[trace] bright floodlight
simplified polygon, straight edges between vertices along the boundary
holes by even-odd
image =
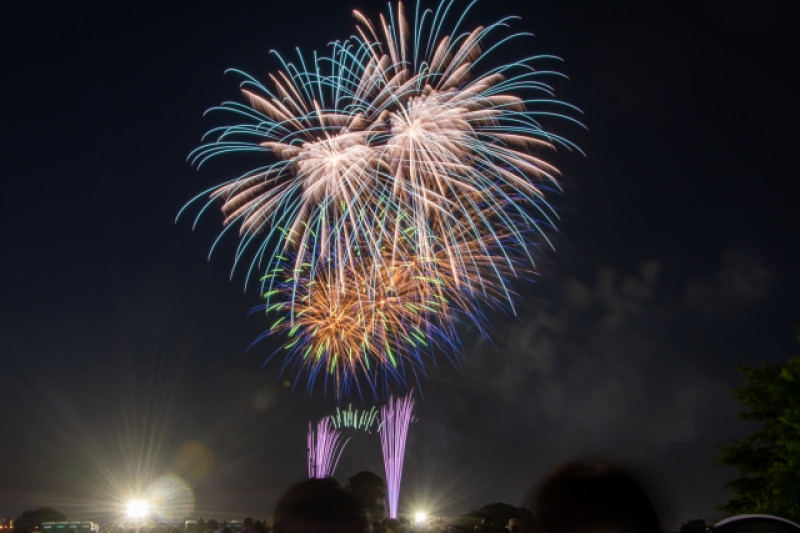
[[[128,518],[133,519],[142,519],[147,516],[149,511],[149,507],[148,503],[142,500],[131,500],[127,505],[126,514]]]
[[[426,523],[428,518],[427,514],[424,512],[416,512],[414,516],[414,522],[415,524],[420,525]]]

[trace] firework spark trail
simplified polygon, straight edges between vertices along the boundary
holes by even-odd
[[[405,396],[401,398],[389,397],[388,403],[381,408],[381,422],[380,433],[386,477],[387,493],[387,501],[389,518],[396,519],[398,511],[398,504],[407,435],[409,426],[412,420],[412,412],[414,404],[411,391]]]
[[[348,404],[348,408],[344,411],[337,406],[336,413],[330,417],[333,425],[335,429],[348,428],[365,431],[371,434],[371,430],[376,421],[378,414],[377,408],[373,406],[368,410],[353,409],[352,404]]]
[[[317,423],[316,429],[310,421],[307,438],[308,454],[308,478],[324,478],[333,476],[344,448],[350,439],[344,439],[339,431],[334,428],[329,417],[325,417]]]

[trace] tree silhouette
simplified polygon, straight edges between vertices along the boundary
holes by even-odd
[[[519,518],[527,511],[506,503],[498,502],[494,502],[483,506],[476,510],[471,511],[466,515],[477,523],[485,519],[490,520],[492,525],[498,530],[502,530],[511,518]]]
[[[379,520],[383,518],[386,493],[386,485],[384,479],[372,472],[368,471],[361,471],[349,479],[346,488],[360,498],[364,506],[369,513],[372,520]]]
[[[744,383],[734,391],[736,400],[748,409],[739,415],[742,420],[760,423],[760,429],[746,438],[720,447],[721,453],[718,463],[738,469],[739,476],[725,485],[734,491],[735,496],[718,509],[732,514],[747,513],[765,513],[800,521],[800,356],[794,356],[781,365],[763,365],[759,368],[739,367]],[[800,327],[798,327],[798,341],[800,341]]]
[[[44,522],[49,522],[66,521],[66,516],[60,512],[50,507],[40,507],[33,510],[26,510],[14,520],[14,532],[19,533],[30,532],[39,527]]]

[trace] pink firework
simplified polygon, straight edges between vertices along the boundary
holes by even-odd
[[[324,478],[333,476],[336,467],[349,438],[344,439],[339,431],[334,428],[329,417],[324,417],[317,424],[315,429],[309,421],[308,440],[308,478]]]
[[[398,514],[398,504],[406,442],[414,404],[411,391],[405,396],[398,399],[390,397],[388,403],[381,408],[380,434],[386,477],[388,511],[390,519],[396,519]]]

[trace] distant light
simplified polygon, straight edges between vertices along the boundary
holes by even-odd
[[[414,522],[415,524],[420,525],[426,523],[428,519],[428,515],[424,512],[417,512],[414,516]]]
[[[127,505],[126,512],[126,516],[131,519],[142,519],[146,517],[149,513],[149,505],[146,501],[142,500],[131,500]]]

